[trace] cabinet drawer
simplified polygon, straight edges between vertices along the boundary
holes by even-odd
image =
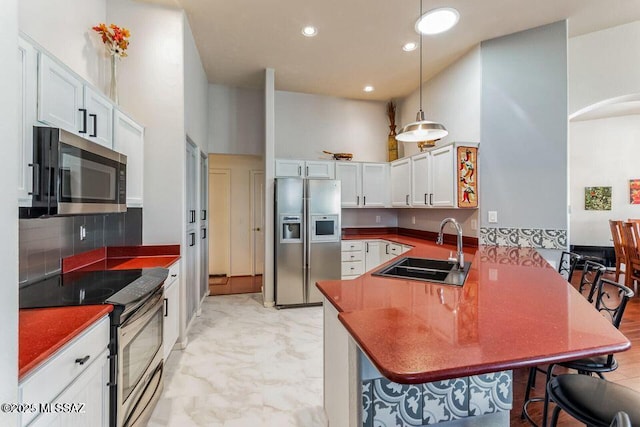
[[[363,256],[362,251],[344,251],[346,252],[342,252],[341,257],[342,261],[345,262],[357,261],[361,261],[363,260]]]
[[[341,278],[341,280],[352,280],[356,278],[360,277],[360,275],[342,275]]]
[[[395,244],[390,244],[389,247],[389,253],[393,255],[393,256],[397,256],[401,254],[403,252],[402,247],[401,245]]]
[[[346,251],[361,251],[364,249],[364,245],[362,241],[356,241],[350,240],[352,241],[346,240],[348,241],[342,241],[341,244],[341,248],[343,252]]]
[[[342,270],[341,272],[343,276],[352,275],[361,275],[364,271],[364,263],[361,261],[356,261],[352,262],[342,262]]]
[[[19,387],[20,401],[24,403],[45,403],[52,402],[72,381],[86,370],[107,348],[109,340],[109,317],[107,316],[100,320],[53,355],[50,359],[20,382]],[[34,413],[23,416],[23,423],[29,422],[28,417],[38,415]],[[75,360],[85,358],[89,356],[86,362],[81,365]]]

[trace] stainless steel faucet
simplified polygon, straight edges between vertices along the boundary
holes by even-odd
[[[443,244],[443,234],[444,226],[449,222],[453,223],[456,229],[457,233],[457,266],[458,270],[463,270],[464,268],[463,240],[462,239],[462,228],[460,224],[453,218],[449,217],[442,220],[438,237],[436,242],[439,246]]]

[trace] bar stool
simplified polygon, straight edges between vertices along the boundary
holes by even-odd
[[[550,426],[556,427],[561,409],[584,424],[597,427],[640,425],[640,393],[626,387],[595,377],[576,374],[557,375],[547,384],[547,393],[551,400],[556,403]]]
[[[596,292],[598,283],[601,276],[606,270],[606,268],[603,264],[588,260],[584,262],[584,264],[578,289],[581,294],[585,295],[586,291],[586,298],[590,303],[594,303],[594,296]]]
[[[581,257],[579,254],[566,251],[563,251],[561,255],[557,271],[570,283],[577,265],[577,264]]]

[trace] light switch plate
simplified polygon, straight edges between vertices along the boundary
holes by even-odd
[[[498,222],[497,217],[497,211],[488,211],[488,222],[491,223],[496,223]]]

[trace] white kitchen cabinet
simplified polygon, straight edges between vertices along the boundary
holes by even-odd
[[[21,426],[45,427],[90,426],[107,427],[109,423],[109,361],[108,357],[109,329],[109,317],[105,316],[55,353],[42,365],[29,374],[19,384],[19,399],[21,403],[38,405],[38,411],[21,413]],[[54,412],[55,403],[73,403],[84,404],[82,413]],[[40,410],[41,405],[50,405],[51,413]]]
[[[143,207],[143,201],[144,154],[144,128],[122,112],[116,108],[114,115],[114,128],[113,149],[127,156],[127,207]]]
[[[164,359],[166,364],[166,362],[174,346],[178,339],[180,330],[179,318],[180,294],[180,261],[177,261],[169,267],[169,274],[165,283],[164,296],[164,304],[163,343]]]
[[[378,240],[374,240],[370,241],[365,241],[365,271],[370,271],[378,266],[384,262],[381,256],[383,248],[383,242]]]
[[[391,205],[397,207],[404,207],[411,206],[410,195],[411,197],[411,158],[403,158],[390,163],[391,187]]]
[[[352,279],[359,276],[365,272],[364,242],[357,240],[349,240],[345,241],[342,241],[341,246],[342,251],[341,256],[342,261],[341,268],[341,278],[344,280]]]
[[[288,177],[311,178],[315,178],[334,179],[335,175],[335,162],[331,161],[309,161],[290,159],[276,159],[275,174],[276,177]]]
[[[388,163],[368,163],[346,162],[337,162],[335,166],[336,168],[336,179],[341,180],[341,205],[344,208],[355,207],[388,207],[389,191]]]
[[[21,37],[18,40],[18,61],[19,67],[18,78],[18,138],[19,143],[18,160],[18,192],[19,206],[31,206],[31,192],[33,188],[33,172],[30,165],[33,159],[33,127],[37,119],[37,49]]]
[[[395,243],[390,243],[388,249],[389,254],[391,258],[393,258],[402,254],[403,252],[403,247],[401,244]]]
[[[411,205],[415,207],[424,206],[429,206],[429,202],[431,191],[431,183],[430,174],[431,170],[430,166],[431,162],[431,154],[427,152],[411,157],[412,167],[411,181],[412,187]]]
[[[341,180],[341,207],[358,207],[360,204],[360,195],[362,190],[361,167],[361,163],[351,162],[344,162],[335,164],[335,171],[336,179]]]
[[[81,79],[43,52],[39,52],[38,75],[38,120],[49,125],[62,128],[66,130],[86,136],[86,123],[81,110],[84,102],[83,97],[84,86]]]
[[[88,111],[87,128],[87,132],[85,135],[88,139],[110,149],[114,147],[113,140],[113,134],[114,106],[108,98],[90,87],[85,85],[84,90],[84,108]]]
[[[435,149],[430,152],[431,158],[431,194],[432,192],[431,206],[436,207],[454,207],[456,204],[456,168],[454,150],[454,145],[450,145]]]

